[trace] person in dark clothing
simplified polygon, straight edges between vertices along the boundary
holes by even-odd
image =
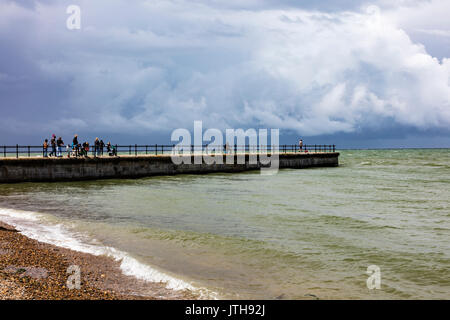
[[[88,142],[84,142],[82,146],[82,151],[84,156],[86,157],[88,156],[89,148],[89,144]]]
[[[105,144],[103,140],[100,140],[100,150],[101,156],[103,156],[103,152],[104,150]]]
[[[107,151],[110,157],[111,156],[117,156],[117,151],[115,146],[112,146],[110,142],[108,142],[107,147]]]
[[[57,157],[62,157],[62,148],[64,145],[64,143],[61,137],[59,137],[56,142],[57,148]]]
[[[56,137],[53,133],[52,138],[50,142],[52,149],[52,153],[51,151],[50,156],[56,156]]]
[[[100,153],[100,142],[98,138],[98,136],[95,140],[94,145],[94,157],[97,157]]]
[[[79,153],[78,146],[79,145],[78,140],[78,136],[76,133],[73,139],[72,147],[72,151],[75,153],[75,157],[78,157]]]
[[[78,145],[78,135],[75,135],[73,139],[73,145],[76,145],[74,146]]]

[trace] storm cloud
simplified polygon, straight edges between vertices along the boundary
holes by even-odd
[[[23,135],[31,137],[58,132],[70,135],[75,132],[136,135],[171,132],[174,128],[191,128],[194,120],[203,120],[204,126],[222,129],[259,127],[276,128],[304,136],[344,134],[366,131],[377,132],[393,126],[447,132],[450,124],[450,50],[437,44],[448,42],[450,26],[447,20],[450,7],[447,1],[423,1],[375,2],[347,1],[340,8],[306,2],[300,7],[292,1],[147,1],[141,0],[41,1],[5,1],[0,4],[0,132],[3,136]],[[66,29],[66,8],[70,3],[81,7],[81,30]]]

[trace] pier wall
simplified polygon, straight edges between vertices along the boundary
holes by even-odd
[[[218,172],[239,172],[260,169],[262,166],[260,162],[256,164],[249,164],[249,155],[245,155],[245,164],[237,164],[237,159],[234,160],[234,164],[226,164],[225,155],[223,159],[224,164],[194,164],[193,157],[191,163],[176,165],[168,154],[158,156],[130,156],[87,158],[6,158],[0,159],[0,183],[32,182],[45,181],[66,181],[104,179],[135,178],[158,175],[193,174],[204,174]],[[338,166],[339,152],[327,152],[325,153],[288,153],[279,155],[279,168],[293,168],[297,169],[315,167]]]

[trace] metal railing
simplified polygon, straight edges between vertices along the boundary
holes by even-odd
[[[221,146],[201,145],[189,145],[183,146],[172,144],[174,145],[139,145],[135,144],[133,145],[113,145],[109,152],[106,147],[97,149],[91,145],[84,156],[122,156],[126,155],[130,156],[147,155],[166,155],[187,153],[194,154],[199,153],[212,154],[253,153],[272,153],[272,150],[279,153],[299,153],[297,152],[311,153],[336,152],[336,145],[303,145],[300,149],[299,145],[279,145],[278,147],[270,145],[265,146],[255,145],[236,145],[227,147],[226,145]],[[26,146],[17,145],[13,146],[0,146],[0,158],[15,157],[15,158],[28,157],[57,157],[59,154],[57,147],[54,153],[51,145],[46,149],[42,146]],[[76,152],[72,148],[63,146],[60,152],[60,157],[78,157],[83,156],[80,152]]]

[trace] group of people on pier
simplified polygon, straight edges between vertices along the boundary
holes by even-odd
[[[94,142],[94,145],[92,151],[89,142],[86,141],[81,144],[78,140],[78,136],[79,135],[75,134],[71,145],[65,146],[63,139],[60,137],[56,138],[55,134],[53,134],[51,140],[45,139],[43,145],[43,157],[63,157],[63,150],[64,146],[67,157],[88,157],[89,151],[91,150],[94,157],[99,157],[104,155],[104,150],[106,146],[106,151],[109,156],[117,156],[117,151],[116,146],[114,146],[109,142],[105,145],[104,141],[97,137]],[[304,147],[302,138],[300,139],[298,145],[298,152],[308,152]],[[224,147],[226,154],[231,153],[231,149],[228,141]],[[51,151],[49,154],[48,151],[49,147],[51,147]]]
[[[91,148],[89,142],[86,141],[81,144],[78,140],[78,135],[75,134],[71,145],[65,146],[63,139],[61,137],[57,138],[55,134],[53,134],[50,143],[45,138],[43,145],[43,157],[63,157],[63,150],[64,146],[68,157],[88,157],[89,152]],[[106,145],[106,151],[109,156],[117,156],[117,152],[116,147],[109,142],[105,145],[105,143],[97,137],[94,142],[94,146],[92,150],[94,158],[95,157],[103,156],[105,147]],[[48,151],[49,147],[51,147],[51,151],[49,154]]]

